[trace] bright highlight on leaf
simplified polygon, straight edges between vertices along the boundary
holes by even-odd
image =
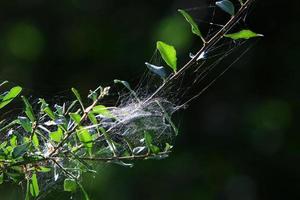
[[[171,67],[174,72],[178,71],[177,70],[177,60],[176,51],[174,47],[163,42],[159,41],[157,43],[157,48],[159,51],[161,55],[161,56],[165,62],[166,62],[169,67]]]
[[[256,37],[263,37],[263,35],[262,34],[258,34],[250,30],[242,30],[236,33],[228,34],[224,35],[224,37],[230,38],[234,40],[244,39],[248,39]]]
[[[191,26],[192,32],[202,38],[203,41],[203,37],[201,32],[198,26],[192,17],[185,11],[181,9],[179,9],[178,12],[179,12],[184,16],[186,20]]]
[[[14,87],[3,97],[2,97],[0,105],[0,109],[6,106],[7,105],[13,100],[21,93],[22,89],[21,87],[17,86],[18,87]]]
[[[51,132],[50,135],[51,140],[55,142],[61,142],[63,138],[63,132],[61,128],[58,128],[58,130],[54,132]]]
[[[223,1],[218,1],[216,2],[216,6],[217,6],[223,10],[224,11],[233,16],[234,14],[235,16],[235,8],[233,4],[230,0],[221,0]]]

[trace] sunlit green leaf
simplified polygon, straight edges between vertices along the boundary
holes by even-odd
[[[14,136],[12,136],[10,140],[10,144],[13,148],[17,146],[17,138],[14,134]]]
[[[39,140],[36,133],[34,133],[32,137],[32,141],[35,148],[38,148],[39,146]]]
[[[83,129],[81,129],[77,131],[77,135],[81,143],[82,142],[84,145],[88,150],[90,153],[92,146],[93,148],[93,140],[91,135],[87,129],[81,128]]]
[[[36,172],[47,173],[51,171],[51,168],[40,166],[38,166],[36,170],[38,171]]]
[[[51,109],[50,108],[46,101],[43,99],[39,99],[39,101],[41,104],[41,110],[47,114],[52,120],[55,120],[56,119],[55,115]]]
[[[31,105],[25,96],[22,96],[22,99],[25,105],[25,113],[30,120],[31,122],[35,122],[36,121],[32,106]]]
[[[81,116],[79,114],[75,113],[69,113],[69,114],[71,118],[76,124],[80,124],[81,120]]]
[[[61,128],[58,128],[57,131],[53,132],[50,133],[50,137],[52,141],[57,142],[58,142],[58,143],[62,141],[63,137],[63,132]]]
[[[218,1],[217,0],[216,5],[224,11],[233,16],[234,14],[235,16],[235,8],[233,4],[230,0],[220,0],[222,1]]]
[[[37,178],[36,174],[33,174],[31,178],[30,188],[30,192],[33,197],[37,197],[38,196],[40,191],[39,192],[39,187]]]
[[[76,180],[68,178],[64,180],[64,191],[71,192],[75,192],[77,189],[77,184]]]
[[[21,87],[17,86],[18,87],[14,87],[2,98],[4,99],[1,99],[0,105],[0,109],[6,106],[7,105],[13,100],[21,93],[22,89]]]
[[[88,117],[93,124],[95,125],[99,124],[98,123],[97,119],[94,114],[90,112],[89,114],[88,112]]]
[[[157,44],[157,48],[159,51],[161,55],[161,56],[165,62],[166,62],[169,67],[171,67],[174,72],[178,71],[177,70],[177,60],[176,51],[174,47],[165,43],[161,41],[158,41]]]
[[[224,35],[224,37],[230,38],[234,40],[244,39],[248,39],[256,37],[263,37],[263,35],[262,34],[258,34],[250,30],[242,30],[236,33],[228,34]]]
[[[191,16],[185,11],[181,9],[177,10],[183,15],[186,20],[191,26],[192,32],[202,38],[202,34],[197,24]]]
[[[96,106],[92,109],[92,110],[94,114],[99,114],[103,116],[108,118],[112,118],[114,117],[111,113],[106,106],[100,105]]]

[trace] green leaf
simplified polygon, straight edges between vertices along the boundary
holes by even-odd
[[[11,137],[13,138],[10,139],[10,144],[13,148],[17,146],[17,137],[15,135]]]
[[[227,13],[233,16],[235,15],[235,8],[233,4],[230,0],[220,0],[222,1],[218,1],[216,2],[216,6],[217,6]]]
[[[201,32],[198,26],[192,17],[185,11],[181,9],[177,10],[183,15],[187,22],[191,25],[192,33],[196,34],[197,35],[202,38],[203,41],[203,37]]]
[[[81,116],[79,114],[75,113],[69,113],[69,114],[71,118],[76,124],[80,124],[81,120]]]
[[[109,111],[107,107],[102,105],[97,105],[99,106],[95,106],[92,110],[94,114],[99,114],[104,116],[105,117],[110,118],[114,118],[114,117],[110,111]]]
[[[32,142],[35,148],[38,148],[39,146],[39,140],[36,134],[34,133],[32,138]]]
[[[77,189],[77,182],[73,179],[68,178],[64,180],[64,191],[69,192],[75,192]]]
[[[47,114],[52,120],[55,120],[56,118],[54,113],[50,108],[46,101],[43,99],[39,99],[39,103],[41,103],[41,110]]]
[[[33,174],[31,178],[30,188],[30,192],[33,197],[37,197],[38,196],[40,191],[39,192],[39,187],[37,178],[36,174]]]
[[[82,142],[88,150],[90,153],[91,151],[92,146],[93,148],[93,140],[91,135],[87,129],[81,128],[83,129],[81,129],[77,131],[77,135],[81,143]]]
[[[95,125],[99,124],[98,123],[97,119],[94,114],[90,112],[89,114],[88,112],[88,117],[93,124]]]
[[[12,154],[14,158],[17,158],[23,156],[28,150],[30,145],[28,144],[30,143],[26,143],[15,147],[13,150]]]
[[[31,122],[35,122],[36,121],[32,106],[31,105],[25,96],[22,96],[22,99],[25,105],[25,113],[30,120]]]
[[[176,51],[174,47],[163,42],[159,41],[157,43],[157,48],[159,51],[163,60],[167,63],[169,67],[171,67],[174,72],[178,71],[177,70],[177,60]]]
[[[23,129],[27,132],[32,132],[32,124],[28,118],[26,117],[18,117],[17,123],[21,125]]]
[[[38,166],[36,170],[38,171],[36,172],[47,173],[51,171],[51,168],[40,166]]]
[[[58,128],[57,131],[50,133],[50,136],[51,140],[58,143],[62,141],[63,137],[63,132],[61,128]]]
[[[73,93],[77,99],[80,104],[82,108],[82,110],[84,110],[84,106],[82,100],[82,99],[78,91],[79,90],[77,90],[74,88],[71,89]]]
[[[155,154],[159,153],[160,151],[159,147],[156,147],[158,146],[152,144],[153,139],[152,138],[151,134],[149,132],[145,132],[144,135],[145,142],[147,147],[148,147],[149,151]]]
[[[234,40],[244,39],[248,39],[256,37],[263,37],[263,35],[262,34],[258,34],[250,30],[244,29],[246,30],[242,30],[236,33],[228,34],[224,35],[224,37],[230,38]]]
[[[0,109],[6,106],[7,105],[13,100],[21,93],[22,89],[21,87],[17,86],[18,87],[13,87],[3,98],[2,100],[1,98]]]
[[[0,184],[3,184],[4,180],[4,174],[2,172],[0,175]]]

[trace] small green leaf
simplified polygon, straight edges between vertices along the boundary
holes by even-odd
[[[77,182],[73,179],[68,178],[64,180],[64,191],[69,192],[75,192],[77,189]]]
[[[163,42],[159,41],[157,43],[157,48],[159,51],[163,60],[167,63],[169,67],[171,67],[174,72],[178,71],[177,70],[177,60],[176,51],[174,47]]]
[[[92,146],[93,148],[93,140],[91,135],[87,129],[81,128],[83,129],[81,129],[77,131],[77,135],[81,143],[82,142],[88,150],[90,153],[91,151]]]
[[[35,148],[38,148],[39,146],[39,140],[36,134],[34,133],[32,138],[32,142]]]
[[[95,125],[99,124],[98,123],[97,119],[94,114],[90,112],[89,114],[88,112],[88,117],[93,124]]]
[[[235,8],[233,4],[230,0],[220,0],[222,1],[218,1],[216,2],[216,6],[217,6],[223,10],[224,11],[233,16],[235,15]]]
[[[110,118],[114,118],[114,117],[110,111],[109,111],[107,107],[102,105],[97,105],[99,106],[95,106],[92,110],[94,114],[99,114],[104,116],[105,117]]]
[[[13,148],[17,146],[17,137],[15,135],[11,137],[13,138],[10,139],[10,144]]]
[[[6,106],[7,105],[13,100],[21,93],[22,89],[21,87],[17,86],[18,87],[13,87],[3,98],[2,100],[1,98],[0,109]]]
[[[40,191],[39,192],[39,187],[37,178],[36,174],[33,174],[31,178],[30,188],[30,192],[33,197],[37,197],[38,196]]]
[[[263,35],[262,34],[258,34],[250,30],[242,30],[236,33],[228,34],[224,35],[224,37],[230,38],[234,40],[244,39],[248,39],[256,37],[263,37]]]
[[[82,108],[82,110],[84,110],[84,106],[82,100],[82,99],[78,91],[79,90],[77,90],[74,88],[71,89],[73,93],[77,99],[80,104]]]
[[[158,146],[152,144],[153,139],[152,138],[151,134],[149,132],[145,132],[144,135],[145,143],[149,150],[151,152],[155,154],[159,153],[160,151],[159,147],[156,147]]]
[[[76,124],[80,124],[81,120],[81,116],[79,114],[75,113],[71,113],[69,114],[71,118]]]
[[[22,99],[25,105],[25,113],[30,120],[31,122],[35,122],[36,121],[32,106],[31,105],[25,96],[22,96]]]
[[[36,172],[47,173],[51,171],[51,168],[40,166],[39,167],[38,166],[36,170],[38,171]]]
[[[202,38],[203,41],[203,37],[201,32],[198,26],[192,17],[185,11],[181,9],[177,10],[183,15],[187,22],[191,25],[192,33],[196,34],[197,35]]]
[[[62,141],[63,137],[63,132],[61,128],[58,128],[58,130],[54,132],[50,133],[50,136],[51,140],[58,143]]]
[[[47,114],[52,120],[55,120],[56,119],[55,115],[51,109],[50,108],[46,101],[43,99],[39,99],[39,103],[41,103],[41,110]]]

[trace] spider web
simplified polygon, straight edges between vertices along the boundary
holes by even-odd
[[[234,41],[224,37],[215,45],[202,54],[201,58],[179,76],[169,81],[167,78],[165,82],[160,77],[150,71],[145,72],[137,86],[132,89],[126,82],[122,82],[124,86],[112,86],[112,90],[109,97],[100,103],[110,102],[109,110],[115,119],[111,119],[100,115],[96,116],[99,125],[88,123],[84,124],[86,129],[97,136],[94,142],[94,148],[100,150],[94,156],[105,159],[115,157],[114,153],[121,155],[127,152],[132,152],[137,156],[146,152],[147,150],[145,139],[145,133],[151,133],[153,139],[152,143],[160,149],[164,149],[166,145],[174,145],[178,131],[172,119],[172,115],[179,110],[187,107],[191,101],[195,100],[242,57],[253,45],[253,41]],[[211,0],[208,6],[185,9],[193,16],[202,10],[207,9],[209,13],[207,19],[195,18],[201,27],[207,27],[206,38],[210,38],[218,32],[225,22],[229,20],[229,16],[224,17],[224,14],[215,5],[215,0]],[[85,150],[82,148],[73,155],[75,159],[64,158],[60,158],[58,162],[74,176],[80,178],[82,175],[82,166],[85,166],[85,172],[92,172],[99,171],[99,166],[92,162],[87,162],[77,159],[85,155]],[[49,162],[48,164],[53,166],[53,173],[46,174],[39,177],[39,183],[40,183],[45,195],[61,182],[68,174],[62,170],[53,163]],[[51,132],[56,130],[58,122],[49,126],[49,119],[45,118],[41,118],[39,124],[40,131],[46,136]],[[149,61],[152,65],[161,66],[165,65],[157,49]],[[41,151],[47,154],[53,147],[47,137],[40,141]],[[247,27],[245,21],[248,14],[246,13],[238,22],[232,31]],[[113,145],[109,144],[104,134],[97,135],[97,129],[101,126],[110,135]],[[27,134],[22,131],[21,125],[12,130],[21,135]],[[118,160],[110,160],[110,162],[120,164],[124,166],[131,166],[131,164],[117,161]],[[11,128],[6,135],[2,140],[9,140]],[[59,106],[68,107],[71,103],[70,101]],[[155,157],[157,159],[165,158],[167,154]],[[75,111],[79,108],[77,104],[71,111]],[[75,124],[69,123],[69,129],[73,128]],[[164,89],[160,90],[161,84],[164,84]],[[76,144],[77,141],[70,141],[69,143]],[[188,59],[193,59],[193,52]],[[62,151],[65,150],[63,145]]]

